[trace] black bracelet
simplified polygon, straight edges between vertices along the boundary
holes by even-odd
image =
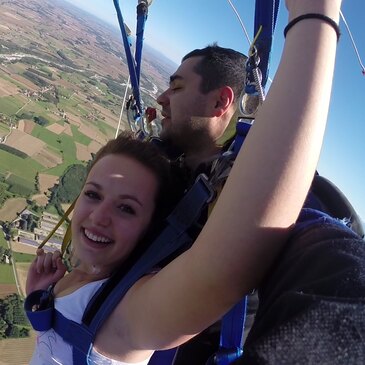
[[[339,40],[341,33],[340,34],[340,29],[338,25],[333,19],[322,14],[314,13],[309,13],[297,17],[290,21],[284,30],[284,36],[285,38],[288,32],[295,24],[304,19],[319,19],[324,21],[331,25],[334,30],[335,30],[337,37],[337,41]]]

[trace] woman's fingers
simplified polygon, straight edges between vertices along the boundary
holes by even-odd
[[[57,281],[61,279],[65,274],[67,270],[66,266],[65,265],[62,261],[61,255],[59,255],[56,261],[56,265],[54,277],[54,281]]]
[[[58,267],[58,260],[61,260],[61,253],[58,251],[45,253],[43,249],[38,249],[36,252],[37,256],[36,261],[36,269],[38,274],[45,273],[52,273],[56,271]]]

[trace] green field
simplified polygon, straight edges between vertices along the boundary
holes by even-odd
[[[24,103],[15,97],[11,96],[0,97],[0,107],[1,113],[8,115],[8,116],[13,115],[24,105]]]
[[[59,75],[61,78],[62,79],[68,81],[72,84],[76,84],[76,86],[79,82],[81,85],[82,80],[86,79],[85,78],[85,76],[75,72],[70,73],[63,71],[62,70],[59,74]]]
[[[57,88],[59,96],[63,97],[64,98],[69,99],[73,93],[73,90],[70,90],[65,88],[61,86],[57,86]],[[62,100],[61,98],[60,100]]]
[[[66,98],[68,99],[62,98],[60,99],[59,106],[60,108],[65,110],[66,112],[70,112],[75,113],[74,107],[75,108],[77,108],[78,104],[79,106],[80,101],[76,100],[74,96],[73,98]]]
[[[0,183],[0,207],[2,207],[6,200],[12,197],[13,196],[8,190],[9,186],[5,183]]]
[[[8,245],[4,237],[4,234],[1,228],[0,229],[0,247],[8,248]]]
[[[33,115],[34,116],[42,117],[49,121],[51,124],[56,121],[56,116],[51,113],[57,111],[56,107],[52,104],[46,102],[38,101],[33,101],[27,105],[24,109],[22,109],[23,112],[27,112]],[[46,108],[49,108],[49,111],[46,111]]]
[[[14,284],[15,282],[12,265],[6,264],[0,264],[0,279],[2,284]]]
[[[35,257],[35,255],[23,253],[17,252],[13,252],[13,258],[15,259],[16,263],[29,263],[33,261]]]
[[[4,74],[2,74],[1,77],[3,79],[10,82],[11,83],[16,86],[20,89],[22,90],[26,89],[25,85],[11,78]]]
[[[63,163],[47,170],[47,174],[60,177],[66,170],[69,167],[70,163],[66,162]],[[80,163],[78,162],[80,161],[76,160],[72,163]]]
[[[84,145],[87,146],[89,145],[92,140],[92,139],[86,136],[80,132],[78,128],[74,125],[71,125],[72,135],[73,133],[73,139],[74,141]]]
[[[31,135],[41,140],[47,144],[55,148],[56,149],[60,150],[61,138],[62,137],[52,132],[45,128],[38,125],[35,125],[32,131]]]
[[[115,128],[113,128],[101,120],[97,120],[96,123],[98,128],[103,134],[109,138],[114,138],[115,132]]]
[[[51,153],[55,154],[60,157],[62,157],[62,153],[61,153],[58,145],[57,148],[53,147],[54,146],[47,145],[46,148],[46,150],[50,151]]]
[[[0,131],[1,135],[7,135],[5,134],[9,133],[9,126],[6,125],[2,123],[0,123]]]
[[[32,131],[32,136],[36,137],[44,142],[48,145],[61,152],[64,160],[64,164],[68,165],[73,163],[77,161],[76,156],[76,148],[75,143],[72,137],[65,134],[58,135],[36,124]],[[52,168],[46,172],[53,170]]]
[[[35,191],[35,181],[30,181],[16,175],[12,174],[6,181],[6,183],[10,186],[9,191],[9,192],[23,196],[26,196],[34,193]]]
[[[5,151],[0,150],[0,173],[5,173],[9,171],[21,177],[26,180],[30,181],[34,181],[36,173],[44,170],[43,166],[30,158],[23,159]]]

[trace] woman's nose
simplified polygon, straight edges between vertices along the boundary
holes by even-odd
[[[96,205],[90,215],[92,222],[96,225],[104,226],[104,227],[109,225],[111,221],[111,207],[105,202],[100,202],[97,206]]]

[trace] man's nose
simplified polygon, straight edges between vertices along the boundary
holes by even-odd
[[[169,102],[169,89],[168,89],[163,92],[163,93],[159,95],[157,99],[157,103],[162,106],[167,105]]]

